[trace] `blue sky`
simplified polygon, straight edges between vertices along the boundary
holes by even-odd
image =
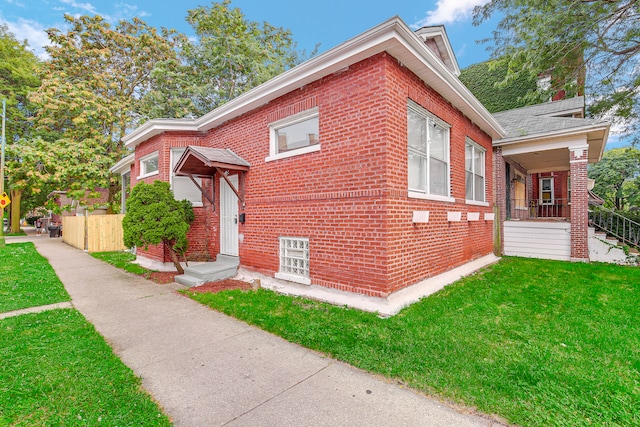
[[[450,40],[461,68],[488,59],[489,55],[484,46],[477,45],[476,40],[487,37],[495,27],[495,22],[478,27],[471,26],[471,11],[475,5],[485,3],[487,0],[428,0],[424,1],[408,0],[324,0],[320,2],[310,2],[286,0],[232,0],[231,6],[240,8],[248,19],[290,29],[299,48],[311,52],[316,44],[320,42],[320,52],[330,49],[390,18],[397,15],[414,29],[424,25],[445,25]],[[184,0],[180,1],[154,0],[0,0],[0,23],[8,26],[10,31],[20,39],[27,39],[30,46],[40,57],[44,53],[43,46],[48,42],[45,29],[53,27],[65,30],[63,15],[99,14],[112,22],[137,16],[152,26],[172,28],[189,35],[191,29],[185,20],[188,10],[203,5],[212,5],[209,0]]]

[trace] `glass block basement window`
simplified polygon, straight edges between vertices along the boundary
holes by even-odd
[[[296,276],[309,277],[309,242],[308,238],[280,237],[280,272]]]

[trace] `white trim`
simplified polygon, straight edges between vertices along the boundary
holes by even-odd
[[[156,119],[148,121],[123,138],[125,145],[132,148],[154,136],[166,131],[192,131],[205,132],[223,123],[266,104],[279,97],[381,52],[387,52],[422,80],[426,82],[464,115],[495,140],[507,135],[498,122],[453,73],[399,17],[394,17],[336,47],[293,68],[228,102],[196,120],[188,119],[184,120]]]
[[[487,202],[481,202],[473,200],[465,200],[465,204],[479,206],[487,207],[491,205]]]
[[[178,177],[175,175],[174,166],[175,168],[174,161],[175,159],[176,164],[186,149],[186,147],[173,147],[169,149],[170,155],[170,176],[169,180],[170,184],[170,188],[175,198],[176,196],[174,190],[174,179]],[[203,207],[202,197],[203,197],[202,193],[198,188],[198,193],[200,198],[199,201],[190,201],[192,207]],[[200,180],[199,184],[202,188],[202,178],[194,177],[196,181]],[[190,180],[187,175],[178,178],[185,178]],[[180,155],[176,157],[175,153],[180,151]]]
[[[539,177],[539,197],[540,205],[553,205],[555,202],[555,186],[554,177],[553,176],[549,177]],[[545,180],[550,180],[550,190],[544,192],[550,192],[550,197],[549,201],[545,203],[543,197],[543,187],[542,182]]]
[[[271,155],[265,158],[265,162],[269,162],[277,160],[301,155],[319,151],[321,150],[321,144],[316,144],[318,145],[313,145],[294,150],[276,154],[275,155]]]
[[[123,175],[130,172],[130,168],[135,162],[135,153],[131,153],[119,161],[109,169],[111,173]]]
[[[156,151],[140,158],[138,162],[139,166],[139,171],[142,173],[136,179],[141,179],[157,175],[159,174],[160,167],[159,162],[159,153],[160,152]],[[157,169],[151,172],[146,173],[146,167],[143,166],[145,162],[156,157],[158,162]]]
[[[278,279],[301,284],[306,285],[311,285],[311,279],[306,277],[299,276],[286,273],[278,272],[274,273],[274,277]]]
[[[471,160],[472,170],[470,172],[473,178],[472,188],[473,190],[474,196],[478,196],[475,193],[475,177],[480,174],[476,173],[475,168],[475,164],[473,154],[476,150],[482,153],[482,172],[481,176],[483,180],[482,200],[470,199],[472,200],[478,203],[485,203],[487,200],[487,180],[486,173],[487,169],[486,165],[487,159],[487,150],[483,147],[467,136],[465,139],[465,168],[464,166],[465,174],[465,198],[466,196],[466,174],[468,171],[466,169],[466,164],[467,160],[466,155],[466,149],[467,145],[471,146],[472,152],[472,156]],[[466,199],[466,202],[469,203],[469,199]]]
[[[418,199],[438,201],[445,202],[455,203],[456,199],[452,197],[441,196],[422,193],[409,190],[408,193],[408,197]]]

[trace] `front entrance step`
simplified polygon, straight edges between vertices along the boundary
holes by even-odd
[[[215,262],[204,263],[193,267],[185,267],[183,275],[176,276],[174,280],[178,283],[188,286],[198,286],[208,282],[216,281],[235,276],[237,272],[239,264],[239,258],[237,257],[223,255],[219,254],[216,258]]]

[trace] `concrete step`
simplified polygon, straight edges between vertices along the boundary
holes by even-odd
[[[236,275],[239,264],[239,258],[231,256],[223,255],[219,254],[216,258],[215,262],[204,263],[196,266],[188,267],[184,268],[184,274],[175,277],[175,281],[186,286],[198,286],[204,283],[225,279]]]

